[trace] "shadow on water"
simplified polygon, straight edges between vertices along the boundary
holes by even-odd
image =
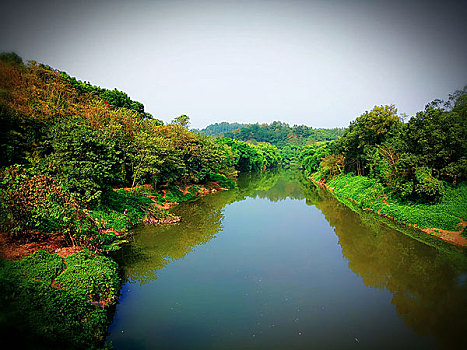
[[[295,179],[298,173],[290,171],[286,172],[277,170],[258,173],[242,174],[238,179],[238,188],[231,190],[212,194],[188,203],[184,203],[173,210],[176,215],[180,215],[182,219],[180,223],[160,226],[152,226],[140,225],[134,229],[130,244],[115,253],[114,258],[124,267],[124,281],[144,283],[157,278],[157,271],[161,269],[170,261],[182,258],[192,250],[196,245],[204,244],[215,237],[216,233],[222,230],[223,208],[230,203],[241,201],[251,197],[266,198],[274,202],[288,198],[297,199],[303,199],[304,195],[301,187]]]
[[[360,215],[347,208],[325,191],[317,189],[303,178],[299,172],[289,170],[242,175],[238,180],[238,189],[214,194],[180,205],[174,212],[183,217],[179,224],[153,227],[141,226],[135,229],[132,244],[122,249],[117,258],[123,265],[126,281],[144,283],[156,279],[159,271],[171,261],[181,259],[197,246],[206,243],[215,238],[217,233],[223,229],[224,207],[229,204],[250,198],[260,198],[275,202],[287,199],[305,199],[307,204],[318,208],[332,227],[337,237],[344,258],[348,260],[348,266],[354,273],[362,278],[364,284],[369,287],[388,290],[392,295],[392,303],[405,324],[420,335],[434,337],[441,348],[459,348],[466,344],[465,330],[467,330],[467,273],[465,256],[457,254],[454,262],[451,256],[417,241],[387,226],[373,215]]]
[[[450,255],[439,251],[385,225],[381,219],[370,213],[357,214],[346,207],[325,190],[314,188],[305,188],[307,203],[320,209],[338,237],[343,256],[349,261],[349,266],[357,275],[361,276],[366,286],[389,290],[392,294],[392,302],[396,307],[397,312],[407,325],[420,335],[433,336],[441,348],[459,348],[466,345],[467,315],[467,270],[465,257],[453,247]]]

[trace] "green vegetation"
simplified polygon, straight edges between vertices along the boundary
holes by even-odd
[[[328,188],[333,188],[336,196],[350,205],[349,200],[361,208],[367,208],[400,222],[421,228],[434,228],[456,231],[462,230],[462,220],[467,218],[467,200],[466,195],[467,161],[467,89],[453,93],[447,102],[438,100],[426,106],[425,111],[418,113],[406,123],[398,116],[395,106],[380,106],[366,112],[352,122],[341,138],[334,141],[320,143],[305,147],[301,155],[301,163],[306,175],[313,176],[315,180],[325,182]]]
[[[310,135],[312,128],[304,125],[290,127],[287,123],[276,121],[269,125],[267,124],[250,124],[228,133],[223,136],[243,141],[258,142],[268,142],[276,146],[281,147],[285,146],[287,143],[304,144],[306,139]]]
[[[253,145],[260,143],[268,143],[278,148],[281,158],[282,165],[290,165],[297,162],[304,145],[311,144],[315,144],[318,142],[328,140],[334,140],[341,136],[344,132],[343,128],[323,129],[316,129],[303,125],[295,125],[291,127],[286,123],[278,121],[269,124],[235,124],[223,123],[210,125],[205,129],[212,130],[222,129],[227,130],[220,133],[209,133],[212,135],[222,135],[227,138],[246,142]],[[242,125],[236,129],[232,127],[230,131],[226,131],[233,125]]]
[[[206,134],[210,136],[222,136],[226,133],[239,129],[247,125],[248,124],[235,123],[221,122],[219,123],[215,123],[207,126],[206,128],[202,129],[194,129],[191,131],[198,133],[202,133]]]
[[[181,202],[191,200],[201,192],[201,183],[216,182],[220,187],[233,188],[236,184],[229,178],[239,171],[260,170],[278,165],[281,159],[276,147],[267,144],[238,146],[215,140],[207,135],[188,131],[189,117],[182,114],[167,125],[144,111],[144,106],[121,91],[104,89],[79,80],[47,66],[33,62],[25,65],[20,57],[13,53],[2,53],[0,57],[0,121],[2,128],[0,135],[0,232],[10,240],[22,243],[34,242],[38,237],[61,236],[65,246],[86,248],[97,254],[80,253],[63,261],[58,256],[38,253],[19,262],[1,261],[1,284],[2,306],[11,302],[11,307],[3,308],[0,317],[2,324],[11,324],[8,329],[15,334],[27,329],[32,339],[37,336],[49,344],[61,344],[65,347],[91,348],[103,339],[108,318],[107,311],[96,307],[95,303],[113,304],[118,290],[115,262],[101,254],[119,249],[126,241],[125,232],[137,222],[169,222],[176,217],[165,209],[167,202]],[[24,264],[33,260],[35,268]],[[44,302],[37,306],[35,301],[42,298]],[[25,319],[24,330],[21,321]]]
[[[231,148],[228,142],[216,142],[208,136],[188,131],[189,117],[184,115],[175,118],[169,126],[145,113],[142,104],[132,100],[124,92],[96,87],[46,66],[32,62],[26,66],[16,54],[2,54],[0,62],[1,91],[0,98],[0,121],[5,128],[0,138],[0,224],[3,232],[14,238],[28,240],[36,233],[61,233],[68,244],[84,246],[96,250],[115,249],[122,238],[110,232],[126,230],[145,216],[166,217],[167,213],[154,207],[151,200],[142,197],[149,195],[156,196],[164,186],[185,188],[186,184],[206,182],[217,176],[228,188],[233,186],[225,177],[234,175],[237,170],[246,171],[278,166],[281,158],[276,148],[266,144]],[[115,192],[113,188],[135,188],[148,183],[155,190],[151,193],[133,193]]]
[[[315,142],[328,141],[335,140],[339,138],[339,137],[343,135],[346,129],[344,128],[332,128],[328,129],[322,128],[312,129],[308,140],[308,144],[310,140]]]
[[[129,96],[125,93],[116,89],[110,90],[95,86],[87,82],[83,82],[79,80],[74,77],[69,76],[66,72],[60,72],[65,80],[69,82],[69,84],[81,94],[91,95],[100,97],[111,109],[124,108],[135,111],[143,115],[148,118],[152,118],[150,114],[144,112],[144,105],[140,102],[131,100]],[[163,125],[162,121],[160,121],[160,125]]]
[[[349,174],[339,176],[328,179],[326,183],[328,188],[332,188],[335,196],[349,206],[357,205],[357,207],[370,210],[392,218],[401,223],[418,227],[419,228],[438,228],[453,231],[460,231],[460,218],[467,218],[467,208],[465,205],[467,198],[467,183],[465,182],[457,186],[451,185],[447,185],[446,192],[443,197],[442,201],[434,203],[421,203],[410,200],[401,201],[399,197],[390,193],[378,180],[362,176],[358,176]],[[315,179],[318,181],[322,180],[318,172]]]
[[[208,178],[209,181],[217,182],[221,187],[231,189],[236,187],[236,183],[231,179],[221,174],[210,174]]]
[[[267,168],[274,168],[278,166],[282,160],[281,155],[277,147],[274,146],[269,143],[261,143],[253,144],[228,138],[218,138],[216,141],[217,144],[226,145],[231,148],[235,162],[235,168],[239,171],[243,172],[263,170]]]
[[[106,335],[109,318],[107,309],[116,302],[120,281],[118,276],[116,263],[107,257],[92,254],[87,251],[76,253],[64,261],[57,255],[39,251],[19,261],[0,260],[0,307],[1,311],[0,326],[3,341],[7,344],[14,344],[15,348],[57,349],[62,348],[79,349],[86,348],[93,349],[102,345]]]
[[[344,129],[339,128],[327,129],[314,129],[305,125],[295,125],[291,127],[289,124],[280,121],[276,121],[270,124],[249,124],[237,129],[224,133],[224,136],[238,140],[252,142],[267,142],[281,148],[291,144],[297,146],[301,146],[319,141],[332,140],[336,139],[344,133]]]

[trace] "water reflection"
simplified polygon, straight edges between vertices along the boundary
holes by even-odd
[[[194,248],[215,238],[217,233],[223,229],[224,212],[222,208],[231,203],[241,201],[250,197],[267,199],[274,203],[288,198],[301,200],[305,199],[308,205],[316,206],[323,214],[337,235],[342,254],[348,261],[349,268],[362,279],[365,286],[389,290],[398,314],[410,328],[418,334],[435,337],[440,347],[447,348],[460,348],[467,343],[464,333],[467,328],[467,291],[465,257],[455,253],[449,255],[436,250],[382,224],[380,220],[371,215],[358,215],[344,206],[327,193],[312,186],[296,171],[279,171],[244,175],[238,179],[238,189],[207,196],[191,203],[187,203],[176,208],[175,213],[183,218],[181,222],[173,225],[153,227],[143,226],[136,229],[132,244],[128,246],[120,252],[119,260],[123,263],[126,281],[137,282],[142,284],[157,278],[157,273],[170,261],[182,258]]]
[[[359,215],[351,211],[322,190],[307,190],[307,204],[314,205],[320,209],[337,234],[343,255],[349,262],[349,267],[362,278],[366,286],[388,289],[393,294],[392,302],[396,307],[397,312],[407,325],[420,335],[434,336],[441,348],[459,348],[466,345],[465,332],[467,328],[467,284],[462,282],[465,275],[465,258],[455,253],[448,255],[388,227],[372,215]]]
[[[134,235],[132,239],[132,244],[126,246],[116,254],[115,258],[122,264],[126,281],[144,283],[157,278],[157,272],[172,260],[180,259],[191,251],[197,245],[206,243],[213,238],[222,228],[223,213],[222,209],[228,204],[244,200],[249,197],[267,198],[272,201],[282,200],[287,198],[302,199],[303,193],[299,184],[293,180],[297,174],[296,172],[269,171],[260,173],[243,174],[238,180],[238,188],[228,191],[216,193],[199,199],[194,202],[185,203],[174,209],[174,214],[182,216],[182,221],[176,224],[163,226],[140,226],[134,229]]]

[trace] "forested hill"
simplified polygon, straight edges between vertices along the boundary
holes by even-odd
[[[216,123],[208,125],[208,126],[203,129],[192,129],[193,132],[200,133],[204,133],[210,136],[220,136],[237,129],[239,129],[246,126],[248,124],[235,123],[223,122],[219,122],[221,123]]]
[[[225,122],[212,124],[203,129],[195,129],[194,132],[201,133],[205,133],[211,136],[222,136],[238,140],[252,142],[268,142],[281,148],[287,144],[302,145],[309,143],[334,140],[344,134],[345,128],[317,129],[304,125],[297,125],[291,126],[284,122],[276,121],[270,124],[249,124],[231,123]]]
[[[270,124],[250,124],[240,129],[224,134],[225,137],[233,138],[238,140],[247,141],[268,142],[282,148],[287,144],[304,145],[308,143],[312,143],[317,141],[332,140],[336,139],[343,134],[344,129],[334,128],[336,129],[317,129],[315,130],[311,127],[304,125],[297,125],[291,126],[285,122],[276,121]]]
[[[51,67],[33,62],[26,64],[15,53],[1,53],[0,58],[0,293],[0,327],[8,334],[11,326],[15,334],[25,334],[62,348],[90,349],[102,344],[108,325],[108,312],[116,302],[119,286],[117,264],[100,253],[116,250],[125,242],[125,234],[135,223],[174,223],[177,218],[166,210],[173,204],[192,199],[198,194],[236,186],[229,177],[240,171],[261,170],[278,166],[281,162],[281,155],[276,147],[266,143],[253,144],[225,138],[214,139],[204,134],[197,134],[186,129],[190,119],[182,114],[167,125],[148,114],[141,103],[133,100],[124,92],[104,89],[81,81]],[[25,254],[30,243],[40,251],[17,262],[4,261],[2,257],[17,257],[16,253]],[[60,251],[70,255],[65,260],[60,256],[44,252]],[[17,338],[19,349],[25,347]],[[40,306],[33,303],[41,299]]]
[[[229,139],[213,139],[207,135],[190,132],[186,127],[188,121],[186,116],[176,117],[170,124],[165,125],[144,111],[144,106],[121,91],[104,89],[82,82],[48,66],[31,62],[27,66],[15,53],[2,53],[0,57],[0,122],[2,129],[0,136],[0,228],[2,232],[18,237],[25,237],[38,232],[62,232],[67,240],[76,243],[91,244],[95,248],[110,240],[110,235],[104,234],[111,217],[126,221],[118,202],[129,198],[117,198],[112,188],[134,188],[138,185],[149,185],[153,187],[201,183],[231,175],[238,171],[260,170],[277,166],[282,160],[277,148],[268,144],[253,145]]]

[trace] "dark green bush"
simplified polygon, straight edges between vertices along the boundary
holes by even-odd
[[[429,201],[438,200],[442,197],[445,192],[444,186],[442,182],[432,176],[432,170],[426,167],[421,167],[416,169],[415,174],[416,183],[415,184],[414,189],[416,196],[425,201]]]
[[[88,252],[80,252],[68,258],[65,265],[60,256],[39,251],[19,261],[0,260],[0,334],[4,343],[15,344],[15,348],[60,349],[96,349],[105,339],[109,316],[106,309],[92,304],[93,298],[110,303],[115,302],[120,282],[116,268],[116,263],[106,257],[93,255]]]
[[[231,179],[222,174],[210,174],[208,177],[208,181],[214,181],[218,183],[221,187],[228,188],[234,188],[236,187],[236,183]]]

